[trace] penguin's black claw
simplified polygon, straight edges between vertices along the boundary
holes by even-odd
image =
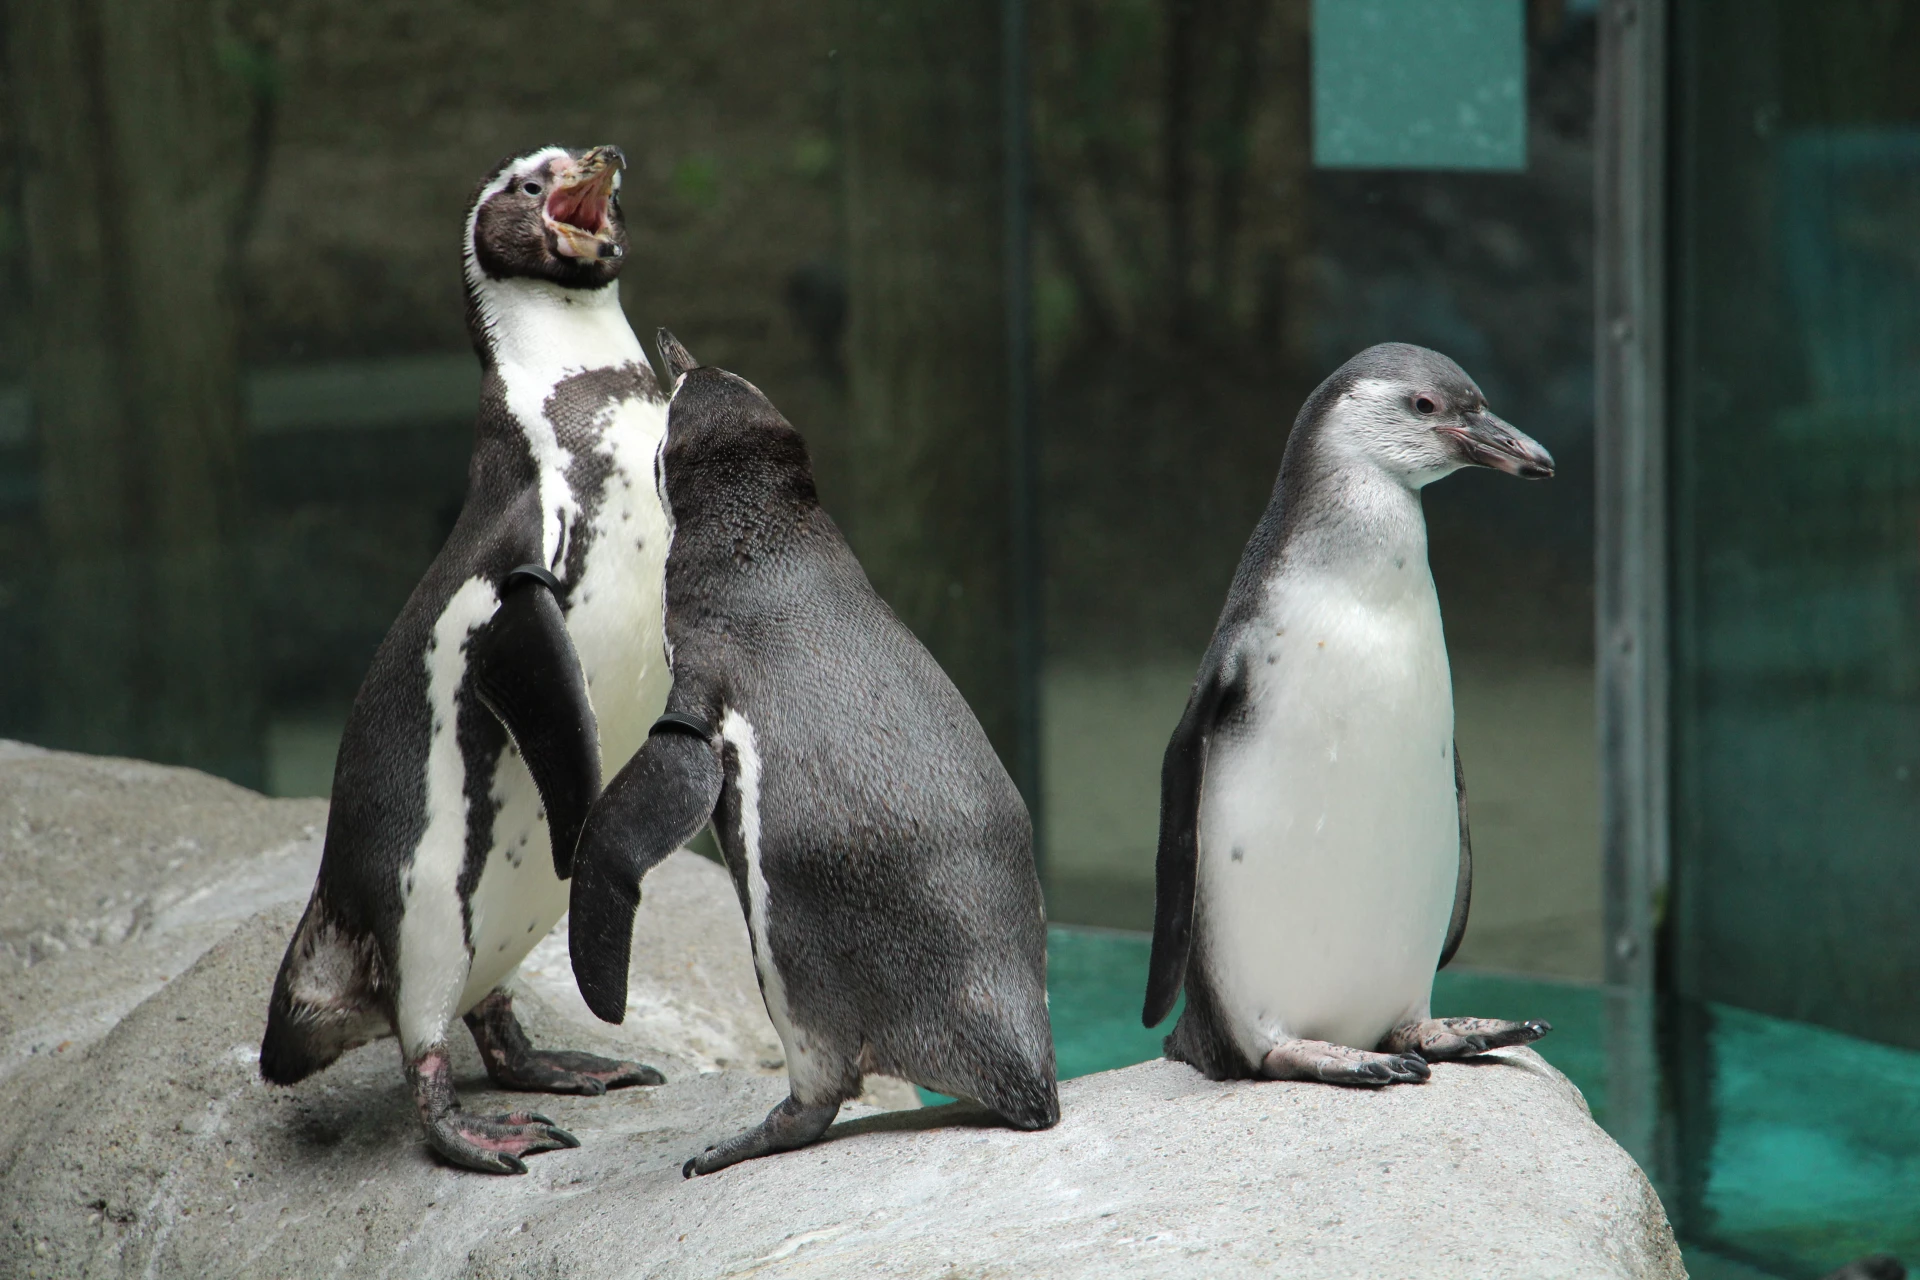
[[[577,1149],[581,1144],[579,1139],[569,1131],[561,1128],[550,1119],[539,1113],[525,1113],[535,1122],[546,1127],[550,1136],[566,1149]]]
[[[1382,1051],[1390,1053],[1417,1053],[1427,1062],[1457,1060],[1482,1054],[1491,1049],[1532,1043],[1551,1031],[1551,1025],[1542,1020],[1514,1021],[1460,1017],[1428,1020],[1406,1024],[1389,1033],[1381,1046]]]

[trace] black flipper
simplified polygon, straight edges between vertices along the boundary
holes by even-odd
[[[1455,896],[1450,921],[1437,968],[1444,968],[1454,956],[1464,938],[1469,913],[1472,878],[1472,861],[1468,817],[1468,800],[1458,748],[1456,740],[1453,745],[1458,809],[1460,847]]]
[[[469,678],[480,700],[504,725],[526,762],[545,808],[556,875],[565,880],[570,875],[573,854],[584,820],[600,789],[601,771],[597,726],[580,661],[568,634],[556,595],[560,585],[545,569],[532,565],[513,569],[501,589],[502,602],[491,620],[475,634],[468,647]]]
[[[668,371],[670,381],[676,383],[685,374],[700,367],[697,360],[671,332],[663,327],[657,331],[656,340],[662,360]]]
[[[589,1008],[603,1020],[617,1024],[624,1019],[633,920],[640,901],[639,884],[646,873],[710,822],[720,796],[724,774],[710,728],[703,737],[695,726],[706,727],[697,718],[671,714],[657,723],[647,742],[615,777],[592,809],[580,838],[570,899],[570,951],[577,984]]]
[[[1211,660],[1197,679],[1185,711],[1170,740],[1163,759],[1161,819],[1156,868],[1155,924],[1143,1018],[1144,1025],[1151,1028],[1167,1017],[1184,984],[1191,942],[1198,853],[1197,828],[1207,748],[1224,705],[1237,687],[1237,673]]]

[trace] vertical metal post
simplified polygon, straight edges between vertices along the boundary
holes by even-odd
[[[1042,651],[1041,549],[1038,527],[1038,450],[1032,403],[1032,341],[1031,194],[1027,6],[1024,0],[1002,0],[1002,100],[1008,424],[1013,609],[1015,655],[1017,759],[1013,762],[1015,779],[1027,802],[1034,822],[1036,859],[1043,855],[1039,682]]]
[[[1614,1137],[1658,1180],[1659,1121],[1654,991],[1657,906],[1663,900],[1668,866],[1667,467],[1665,376],[1665,180],[1667,12],[1666,0],[1605,0],[1600,20],[1596,152],[1597,696],[1609,1027],[1607,1112]]]

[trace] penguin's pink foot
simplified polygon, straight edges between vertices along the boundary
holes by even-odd
[[[522,1157],[550,1150],[579,1147],[579,1140],[544,1116],[533,1112],[517,1112],[482,1117],[456,1110],[426,1124],[429,1145],[452,1164],[482,1172],[523,1175],[527,1169]]]
[[[515,1112],[488,1117],[463,1112],[452,1087],[450,1062],[443,1048],[428,1051],[406,1065],[412,1089],[430,1147],[452,1164],[482,1172],[505,1174],[525,1174],[523,1157],[545,1151],[580,1146],[577,1138],[536,1112]]]
[[[1541,1020],[1514,1021],[1459,1017],[1406,1023],[1390,1032],[1379,1047],[1386,1053],[1414,1053],[1429,1061],[1450,1061],[1470,1057],[1494,1048],[1530,1044],[1550,1032],[1551,1024]]]
[[[1416,1052],[1372,1052],[1320,1041],[1296,1039],[1281,1042],[1268,1051],[1261,1062],[1260,1075],[1265,1078],[1280,1080],[1313,1080],[1342,1085],[1376,1087],[1393,1083],[1425,1081],[1431,1070]]]
[[[497,990],[486,996],[465,1018],[490,1077],[499,1087],[513,1090],[598,1096],[610,1089],[639,1085],[663,1085],[665,1077],[651,1066],[574,1051],[535,1049],[512,1011],[510,994]]]

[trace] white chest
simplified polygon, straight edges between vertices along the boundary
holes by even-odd
[[[1403,562],[1404,588],[1355,592],[1341,579],[1309,573],[1292,575],[1269,593],[1267,615],[1245,639],[1248,719],[1217,740],[1208,757],[1201,807],[1199,889],[1210,971],[1254,1061],[1279,1037],[1326,1039],[1370,1049],[1395,1022],[1425,1006],[1451,906],[1458,860],[1458,822],[1452,758],[1453,714],[1449,671],[1433,585],[1423,560]]]
[[[565,538],[585,538],[588,549],[573,591],[566,625],[582,664],[599,727],[605,775],[609,778],[635,754],[664,705],[671,680],[664,639],[664,569],[671,536],[670,521],[657,485],[655,464],[665,429],[665,406],[632,398],[619,404],[599,445],[610,463],[601,492],[590,497],[565,491],[563,478],[552,485],[559,499],[549,523],[570,519]]]
[[[611,779],[643,744],[648,729],[663,709],[671,683],[664,636],[664,568],[672,530],[657,479],[656,460],[665,434],[666,405],[637,395],[610,404],[596,420],[600,428],[591,441],[564,446],[543,410],[558,379],[573,372],[503,366],[509,405],[533,442],[541,496],[543,560],[558,573],[568,571],[570,547],[586,546],[570,585],[567,628],[583,669],[599,732],[604,779]],[[473,966],[460,1003],[470,1005],[503,979],[567,909],[567,886],[553,874],[550,845],[537,791],[522,759],[510,752],[499,760],[492,788],[496,808],[494,843],[469,907]],[[598,477],[590,493],[575,488],[583,472]],[[586,448],[598,455],[583,469],[575,452]]]

